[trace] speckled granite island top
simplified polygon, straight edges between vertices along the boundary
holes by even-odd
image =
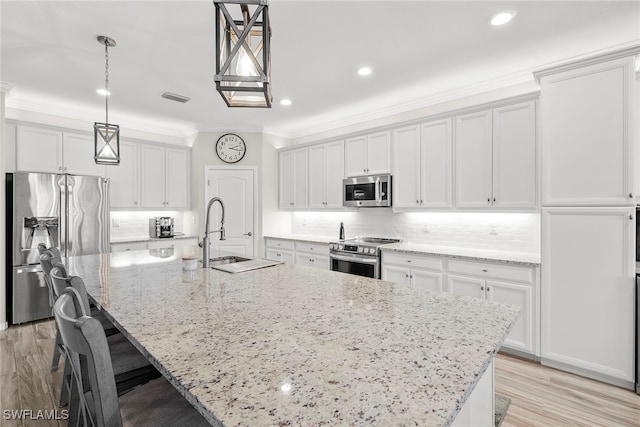
[[[153,258],[146,251],[69,257],[69,271],[84,278],[90,294],[161,371],[214,425],[236,426],[399,425],[441,426],[451,424],[518,316],[516,308],[470,298],[418,290],[388,282],[334,272],[286,264],[233,275],[210,269],[183,271],[179,255],[169,258]]]

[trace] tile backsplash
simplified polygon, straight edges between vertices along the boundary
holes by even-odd
[[[338,238],[340,222],[344,223],[347,238],[358,236],[367,236],[399,238],[406,242],[420,243],[437,245],[502,250],[535,253],[540,253],[540,215],[536,213],[497,213],[435,212],[421,213],[417,212],[395,213],[390,209],[372,208],[346,212],[297,212],[292,215],[291,233],[332,237]]]
[[[149,218],[153,217],[166,216],[174,218],[174,231],[184,233],[187,235],[195,235],[197,231],[194,221],[195,213],[190,211],[112,211],[110,215],[111,219],[111,226],[110,230],[111,236],[111,241],[119,241],[132,239],[145,238],[149,238]]]

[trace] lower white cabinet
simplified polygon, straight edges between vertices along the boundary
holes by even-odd
[[[580,208],[558,208],[542,208],[542,259],[541,320],[542,332],[541,351],[542,363],[627,387],[632,387],[634,372],[634,321],[635,217],[635,207]]]
[[[279,261],[290,264],[295,264],[295,244],[293,241],[274,239],[266,239],[265,248],[265,258],[271,260],[275,261]]]
[[[383,251],[382,254],[382,263],[381,274],[382,280],[385,280],[400,284],[408,285],[419,290],[443,291],[443,258]]]
[[[536,293],[538,289],[538,281],[539,271],[536,267],[456,260],[449,260],[447,271],[447,285],[449,292],[458,295],[465,295],[502,303],[519,307],[521,311],[520,316],[505,341],[504,346],[511,349],[521,351],[533,355],[538,355],[537,333],[539,325]]]
[[[295,247],[296,251],[295,256],[295,264],[303,265],[328,270],[330,269],[329,256],[329,248],[328,244],[310,243],[309,242],[295,241]]]
[[[144,241],[139,242],[115,243],[111,243],[111,252],[113,253],[129,251],[145,250],[148,249],[148,242]]]
[[[181,248],[187,246],[194,246],[198,244],[198,238],[183,238],[177,239],[172,238],[168,239],[162,239],[133,242],[111,243],[111,253],[130,251],[144,250],[149,249],[149,250],[173,248]]]

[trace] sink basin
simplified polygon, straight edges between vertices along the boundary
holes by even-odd
[[[224,257],[219,257],[211,259],[210,260],[210,266],[213,267],[220,265],[222,265],[240,262],[251,260],[248,258],[246,258],[238,256],[222,256]]]

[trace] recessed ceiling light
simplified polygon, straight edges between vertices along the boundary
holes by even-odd
[[[284,106],[288,106],[292,104],[292,101],[289,99],[285,98],[280,100],[280,104]]]
[[[369,67],[362,67],[358,69],[358,75],[363,76],[367,76],[371,74],[372,73],[372,69]]]
[[[96,93],[103,96],[108,96],[112,94],[108,91],[104,89],[96,89]]]
[[[507,11],[503,11],[499,12],[492,16],[490,21],[492,26],[500,26],[505,24],[511,21],[516,14],[516,12],[512,10],[505,10]]]

